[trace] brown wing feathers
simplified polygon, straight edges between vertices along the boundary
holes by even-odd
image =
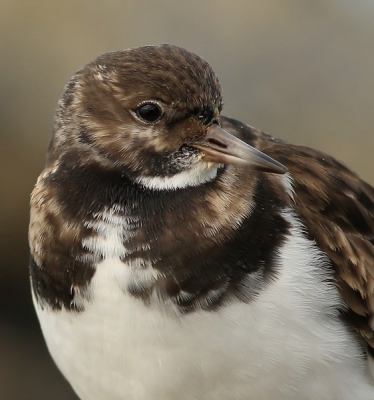
[[[292,176],[295,195],[295,210],[308,230],[311,238],[315,240],[319,246],[331,259],[340,293],[349,308],[346,314],[348,321],[374,350],[374,192],[374,188],[362,180],[354,173],[333,158],[318,151],[284,142],[250,127],[236,124],[234,121],[225,119],[223,123],[229,131],[237,131],[238,135],[286,166]]]
[[[371,326],[374,314],[374,189],[333,158],[311,149],[277,143],[275,154],[268,150],[268,154],[287,166],[293,178],[295,194],[295,208],[312,237],[332,261],[340,293],[350,309],[346,315],[354,327],[362,336],[370,346],[374,348],[374,332]]]

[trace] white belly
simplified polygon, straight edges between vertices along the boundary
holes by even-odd
[[[43,310],[36,304],[37,311],[49,350],[60,369],[83,400],[114,400],[119,399],[150,400],[185,399],[224,400],[299,399],[374,400],[374,385],[369,374],[365,373],[365,360],[361,359],[356,339],[340,321],[335,310],[339,300],[336,289],[324,281],[325,276],[318,264],[325,262],[321,253],[317,263],[315,246],[300,236],[295,227],[293,237],[282,250],[279,261],[282,267],[279,279],[267,287],[256,300],[248,304],[233,302],[216,312],[197,311],[183,316],[179,315],[170,304],[165,304],[156,298],[148,307],[141,301],[130,296],[124,289],[133,276],[131,270],[116,257],[106,259],[98,267],[91,285],[91,300],[85,304],[85,311],[81,312]],[[301,255],[301,245],[306,249]]]

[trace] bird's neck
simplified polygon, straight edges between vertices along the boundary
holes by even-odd
[[[134,285],[127,289],[135,296],[147,302],[155,290],[162,296],[177,296],[181,311],[189,311],[206,303],[209,310],[219,307],[227,296],[238,297],[247,302],[260,288],[253,287],[249,292],[245,281],[250,277],[271,275],[275,270],[274,260],[276,251],[282,243],[288,230],[288,225],[282,216],[282,211],[286,206],[283,196],[277,193],[275,182],[269,184],[267,176],[258,174],[249,179],[246,171],[228,167],[215,179],[200,186],[177,190],[157,191],[148,189],[134,183],[126,174],[113,170],[105,170],[98,165],[87,165],[73,169],[62,164],[56,171],[45,179],[40,190],[53,193],[54,215],[48,219],[53,222],[54,235],[40,245],[52,250],[54,266],[46,280],[57,280],[59,293],[53,294],[53,302],[68,309],[75,294],[66,295],[74,285],[83,293],[100,261],[107,258],[119,257],[124,264],[133,268],[147,266],[156,271],[157,279],[148,287]],[[35,260],[45,275],[52,262],[48,257],[49,249],[43,259]],[[67,248],[70,252],[67,263],[65,253],[59,266],[58,250]],[[75,230],[71,235],[65,233],[73,226]],[[178,297],[179,292],[187,293],[187,296]],[[71,241],[61,245],[61,240]],[[78,279],[82,274],[88,279]],[[254,281],[265,282],[266,278]]]

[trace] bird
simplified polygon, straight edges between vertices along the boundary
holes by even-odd
[[[287,142],[237,120],[222,115],[222,86],[208,62],[188,50],[168,43],[117,51],[100,55],[73,75],[59,100],[45,166],[32,192],[29,231],[31,289],[36,312],[51,357],[81,400],[152,399],[259,400],[263,399],[374,400],[374,189],[343,164],[325,153]]]

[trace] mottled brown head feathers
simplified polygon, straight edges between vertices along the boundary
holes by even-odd
[[[50,146],[48,160],[50,164],[64,157],[63,151],[71,155],[73,151],[78,162],[97,161],[103,166],[120,168],[125,166],[127,170],[140,171],[145,175],[157,174],[147,161],[151,155],[158,159],[169,156],[185,144],[204,136],[206,128],[200,124],[199,117],[207,110],[221,110],[222,106],[221,88],[217,78],[209,64],[196,55],[176,46],[168,45],[150,46],[104,54],[77,72],[67,84],[56,113],[54,136]],[[163,115],[157,124],[145,124],[134,117],[134,110],[146,101],[156,102],[161,107]],[[170,165],[170,159],[166,161]]]

